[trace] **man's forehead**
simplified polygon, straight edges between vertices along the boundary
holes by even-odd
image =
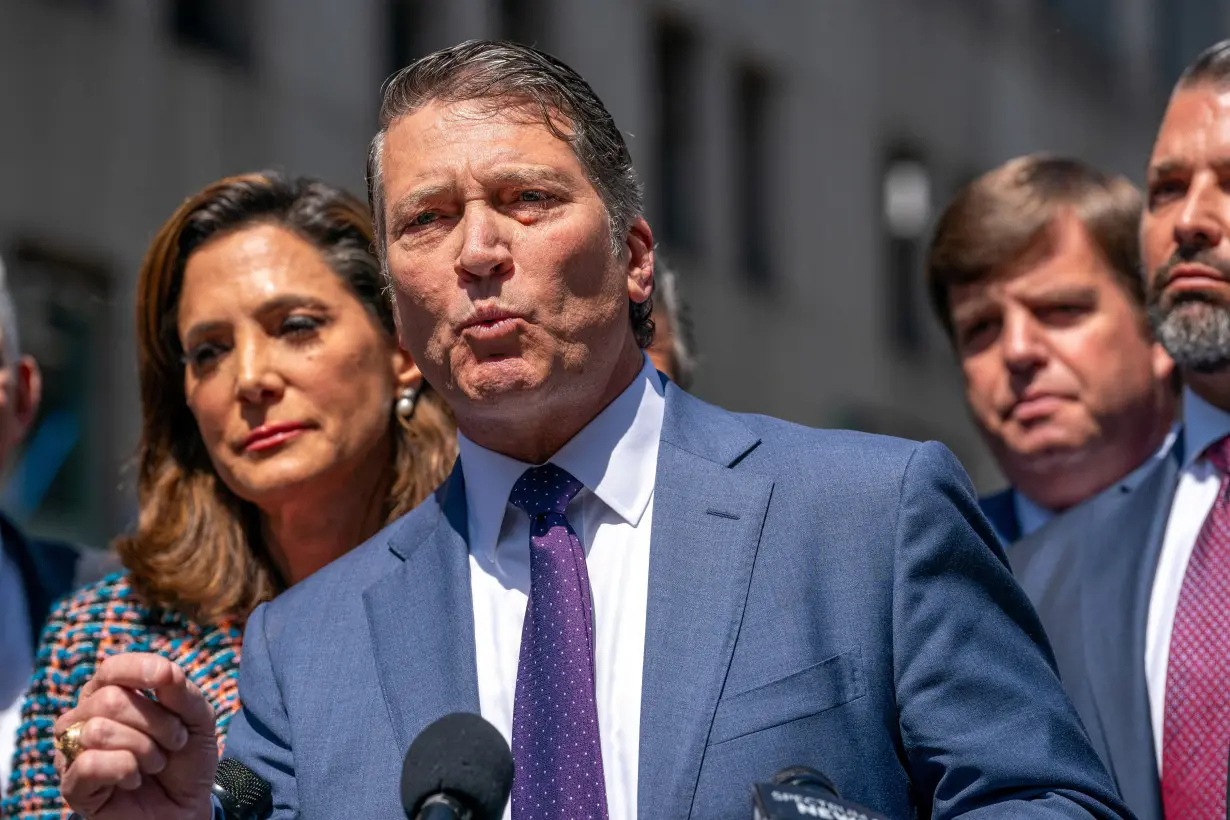
[[[435,102],[394,122],[386,134],[382,148],[382,162],[387,178],[396,177],[405,185],[445,174],[511,164],[537,165],[574,173],[582,170],[571,145],[525,111],[516,112],[493,110],[487,101],[446,104]]]
[[[1091,266],[1064,264],[1057,259],[1032,267],[997,271],[975,282],[955,285],[950,290],[950,300],[955,313],[962,305],[977,306],[1002,300],[1042,298],[1095,290],[1102,285],[1114,285],[1112,273]],[[1047,264],[1052,261],[1058,264]]]
[[[1209,152],[1230,155],[1230,90],[1211,85],[1200,85],[1177,91],[1172,97],[1162,121],[1150,160],[1150,173],[1164,173],[1172,169],[1201,159]]]

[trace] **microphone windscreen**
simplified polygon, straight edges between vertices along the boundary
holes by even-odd
[[[215,792],[223,804],[225,814],[228,820],[246,820],[263,817],[271,808],[271,785],[239,761],[224,757],[218,764],[215,779]]]
[[[508,745],[495,727],[478,715],[470,713],[453,713],[440,718],[422,730],[412,743],[404,761],[401,780],[401,799],[407,817],[415,818],[425,798],[442,792],[459,801],[475,814],[475,820],[501,820],[513,782],[514,764]]]

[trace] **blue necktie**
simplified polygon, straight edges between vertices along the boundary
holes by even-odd
[[[583,486],[564,469],[550,463],[526,470],[514,487],[509,502],[530,516],[531,589],[524,623],[515,693],[512,744],[515,766],[512,802],[512,820],[604,820],[608,817],[595,691],[592,601],[583,546],[565,516],[566,507]]]

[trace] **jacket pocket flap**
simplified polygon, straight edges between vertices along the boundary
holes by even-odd
[[[722,698],[718,703],[709,743],[715,744],[813,715],[856,699],[865,693],[865,682],[861,669],[860,652],[856,649],[826,659],[787,676],[738,694]]]

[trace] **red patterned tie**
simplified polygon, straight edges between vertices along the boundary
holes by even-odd
[[[1230,748],[1230,436],[1213,444],[1204,455],[1222,475],[1218,496],[1200,531],[1183,580],[1172,631],[1166,683],[1163,738],[1162,795],[1166,819],[1177,820],[1225,820],[1228,755]]]

